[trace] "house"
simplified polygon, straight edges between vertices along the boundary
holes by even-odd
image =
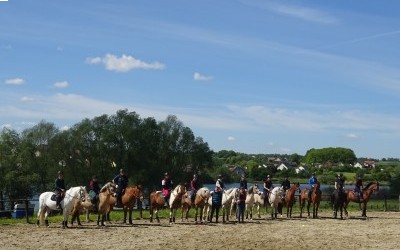
[[[282,162],[277,168],[277,170],[281,171],[283,170],[287,170],[293,167],[292,166],[290,163],[286,162],[287,163]]]
[[[245,175],[246,172],[244,168],[240,166],[230,166],[229,169],[229,171],[236,174],[240,176]]]
[[[303,171],[305,171],[305,168],[301,166],[295,169],[296,174],[298,174]]]
[[[363,162],[363,166],[364,168],[373,169],[375,168],[375,163],[377,163],[373,160],[366,160]]]
[[[364,166],[360,163],[358,161],[355,165],[354,163],[354,168],[358,168],[362,169],[363,167]]]

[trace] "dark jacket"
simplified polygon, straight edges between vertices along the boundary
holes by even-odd
[[[286,179],[282,182],[281,186],[285,189],[283,190],[286,190],[290,189],[290,181]]]
[[[247,190],[247,181],[242,179],[241,178],[239,188],[243,187],[243,188]]]
[[[202,186],[199,180],[200,179],[192,179],[191,183],[190,181],[191,190],[197,190],[201,188]]]
[[[128,185],[128,177],[125,175],[118,174],[113,180],[113,181],[117,186],[118,184],[118,189],[125,189]]]
[[[65,184],[64,179],[57,178],[55,181],[55,191],[61,191],[61,189],[65,189],[63,190],[67,189],[65,188]]]
[[[222,204],[222,195],[223,195],[222,191],[217,191],[219,192],[214,191],[211,195],[212,201],[212,205],[215,206],[221,206]]]

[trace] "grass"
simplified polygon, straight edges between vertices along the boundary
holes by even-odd
[[[384,201],[380,199],[381,200],[370,200],[367,205],[367,214],[369,210],[370,211],[385,211]],[[0,221],[0,225],[7,225],[22,224],[26,223],[26,218],[16,219],[5,219],[1,218]],[[387,211],[399,211],[399,199],[392,199],[387,201]],[[331,205],[329,201],[323,200],[320,205],[319,212],[327,212],[331,211]],[[111,216],[112,221],[123,221],[123,211],[112,211]],[[62,218],[63,219],[61,215],[56,215],[48,217],[51,224],[60,224],[61,227]],[[348,212],[353,213],[359,212],[359,205],[356,203],[350,202],[348,208]],[[164,209],[159,211],[159,216],[161,220],[166,220],[169,216],[169,209]],[[298,201],[297,200],[293,208],[293,215],[298,217],[300,210]],[[139,211],[135,210],[132,215],[133,220],[140,220],[140,215]],[[150,216],[148,210],[143,210],[143,219],[148,220]],[[97,221],[97,214],[90,214],[90,221]],[[194,218],[195,212],[192,208],[189,213],[189,218]],[[29,218],[30,223],[36,223],[36,215]],[[181,209],[178,209],[177,214],[177,221],[180,221],[181,215]],[[84,222],[85,220],[85,215],[81,215],[81,221]],[[283,208],[283,214],[286,215],[286,208]],[[307,212],[306,206],[303,210],[303,214]],[[265,214],[265,207],[261,211],[262,214]],[[268,208],[268,212],[270,212],[270,208]],[[70,215],[69,220],[72,219]]]

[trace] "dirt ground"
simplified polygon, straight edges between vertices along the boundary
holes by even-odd
[[[60,224],[51,223],[49,229],[43,226],[39,228],[32,224],[23,224],[0,226],[0,249],[110,249],[114,247],[121,249],[231,249],[312,249],[398,249],[400,244],[399,230],[400,226],[400,212],[368,212],[368,218],[352,217],[342,220],[331,219],[331,213],[322,213],[320,219],[300,218],[296,217],[289,219],[284,217],[273,220],[269,218],[257,219],[240,224],[229,222],[225,224],[220,223],[194,224],[193,219],[188,222],[180,222],[170,225],[166,219],[162,219],[161,223],[150,223],[147,219],[135,220],[133,225],[123,224],[117,221],[105,227],[97,227],[94,222],[84,223],[82,227],[76,226],[63,230]]]

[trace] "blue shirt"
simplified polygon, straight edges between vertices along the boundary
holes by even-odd
[[[309,180],[309,185],[312,189],[312,187],[317,180],[317,178],[315,177],[311,177]]]

